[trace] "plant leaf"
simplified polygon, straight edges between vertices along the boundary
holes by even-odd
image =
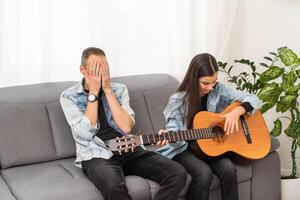
[[[273,107],[276,103],[276,101],[272,102],[268,102],[262,105],[260,109],[261,113],[264,113]]]
[[[271,80],[273,80],[279,77],[284,73],[284,69],[281,68],[276,66],[271,66],[270,68],[261,74],[260,79],[263,82],[267,82]]]
[[[268,68],[269,66],[267,64],[263,63],[259,63],[260,65],[265,67]]]
[[[283,88],[287,88],[291,86],[293,86],[297,79],[297,77],[293,71],[291,71],[287,74],[283,74],[282,78],[282,82],[281,85]]]
[[[280,101],[277,102],[276,112],[282,112],[282,113],[286,111],[295,105],[295,104],[297,97],[293,95],[287,95],[280,97]]]
[[[293,119],[288,126],[288,128],[284,130],[285,134],[289,137],[296,138],[297,136],[297,130],[298,126],[297,125],[297,121],[293,121]]]
[[[286,66],[292,66],[292,65],[297,63],[298,62],[298,58],[296,53],[294,53],[291,49],[287,48],[280,48],[278,51],[281,62]]]
[[[273,122],[274,126],[270,133],[271,135],[276,137],[280,135],[282,131],[282,122],[278,119],[277,119]]]
[[[297,95],[298,97],[298,92],[300,88],[300,84],[296,85],[298,86],[290,86],[285,89],[285,94],[288,95]]]
[[[298,77],[299,79],[300,77],[300,70],[295,70],[295,72]]]
[[[268,53],[274,56],[276,56],[278,55],[274,52],[270,52]]]
[[[233,65],[229,68],[228,73],[229,75],[231,70],[232,70],[233,66]]]
[[[272,62],[274,60],[271,58],[266,56],[266,57],[263,58],[265,59]]]
[[[276,83],[266,83],[259,92],[258,95],[259,98],[264,102],[273,102],[278,100],[278,98],[282,92],[282,88]]]

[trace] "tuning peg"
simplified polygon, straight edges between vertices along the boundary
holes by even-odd
[[[128,149],[125,149],[126,154],[128,151]]]
[[[122,154],[120,150],[118,151],[119,153],[120,156]]]

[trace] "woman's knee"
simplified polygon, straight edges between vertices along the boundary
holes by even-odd
[[[224,159],[222,162],[222,169],[221,167],[219,174],[220,172],[220,177],[222,177],[226,179],[227,180],[235,180],[237,175],[236,174],[236,169],[234,163],[229,159]]]
[[[197,182],[202,182],[200,183],[210,185],[211,181],[213,177],[213,173],[210,167],[208,166],[201,166],[196,173],[192,174],[192,179]]]

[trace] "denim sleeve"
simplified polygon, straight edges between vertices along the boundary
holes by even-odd
[[[135,114],[133,110],[130,106],[130,99],[128,91],[126,86],[124,86],[121,97],[121,107],[128,113],[131,118],[133,122],[133,126],[135,123]]]
[[[186,129],[185,124],[185,120],[183,112],[182,113],[183,108],[181,105],[182,101],[177,98],[173,98],[171,97],[168,102],[164,111],[165,121],[166,119],[166,129],[169,131],[177,131]],[[170,159],[171,159],[176,155],[186,150],[187,148],[187,143],[184,141],[178,141],[175,143],[170,143],[161,147],[155,151],[166,157]]]
[[[247,113],[250,114],[254,114],[258,108],[262,105],[262,103],[258,97],[254,94],[251,94],[247,92],[238,90],[236,89],[224,86],[224,89],[227,94],[228,98],[229,96],[230,103],[232,103],[236,101],[240,101],[241,103],[248,102],[253,108],[254,109]]]
[[[62,94],[60,98],[60,102],[64,113],[67,120],[73,131],[71,132],[75,135],[72,136],[75,138],[81,137],[80,138],[86,141],[90,141],[93,140],[93,136],[95,135],[99,125],[99,123],[95,124],[97,125],[93,127],[89,119],[85,116],[83,112],[81,112],[79,108],[71,100],[67,98]]]
[[[171,97],[168,102],[165,108],[163,113],[166,121],[166,129],[169,131],[175,131],[182,130],[186,129],[185,124],[185,120],[184,115],[182,111],[183,109],[182,110],[183,105],[181,105],[181,102],[183,101],[180,101]]]

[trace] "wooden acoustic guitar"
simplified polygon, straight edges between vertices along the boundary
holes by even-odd
[[[239,102],[235,102],[227,107],[222,113],[215,113],[203,111],[196,114],[193,121],[193,128],[195,129],[180,131],[170,131],[161,135],[156,134],[134,135],[128,135],[121,138],[116,138],[108,141],[107,144],[110,149],[119,153],[133,151],[134,148],[142,144],[155,144],[159,141],[166,139],[170,142],[183,141],[196,140],[201,150],[209,156],[218,156],[228,152],[233,152],[249,159],[260,159],[267,155],[270,149],[271,142],[269,132],[262,115],[259,111],[252,115],[246,114],[240,117],[238,130],[229,135],[225,134],[223,129],[225,120],[218,116],[227,113],[241,104]]]

